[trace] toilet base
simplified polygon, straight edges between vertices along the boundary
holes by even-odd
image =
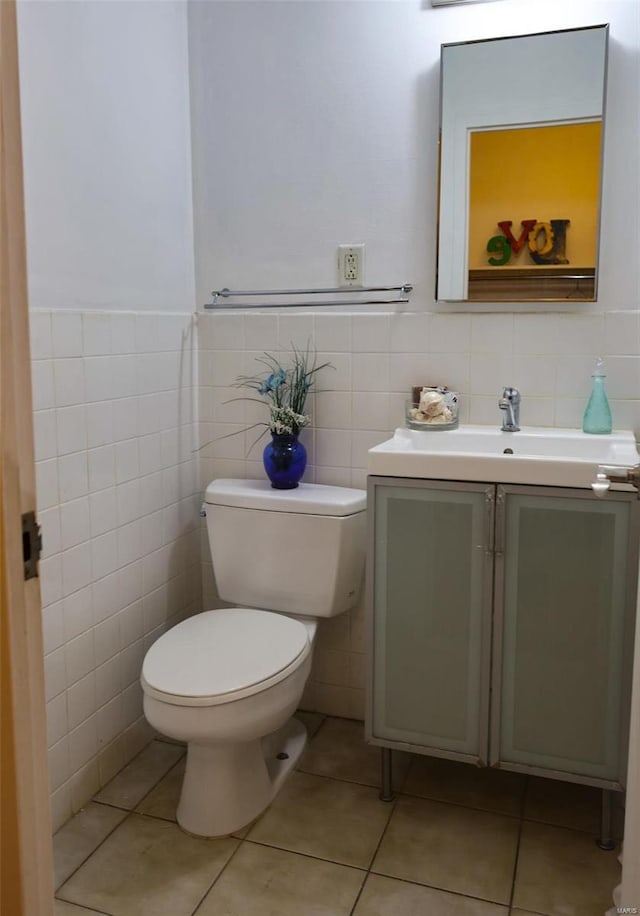
[[[188,833],[205,837],[225,836],[246,826],[269,805],[298,761],[306,744],[307,734],[303,723],[293,718],[275,732],[255,741],[235,744],[199,744],[192,742],[188,745],[186,768],[177,813],[178,824]]]

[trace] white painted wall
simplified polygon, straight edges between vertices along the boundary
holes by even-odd
[[[102,2],[75,2],[71,0],[25,0],[18,4],[19,43],[30,307],[118,310],[193,311],[193,246],[186,4],[177,0],[154,2],[106,0]]]
[[[604,186],[602,261],[599,303],[581,310],[638,308],[638,120],[638,71],[639,17],[637,0],[513,0],[435,8],[420,0],[273,2],[219,2],[190,4],[189,22],[198,304],[204,304],[212,287],[258,288],[333,285],[336,247],[341,242],[366,242],[366,280],[373,283],[414,282],[413,308],[434,308],[437,184],[437,127],[439,115],[439,56],[441,43],[611,22]],[[486,84],[486,94],[500,93],[500,86]]]

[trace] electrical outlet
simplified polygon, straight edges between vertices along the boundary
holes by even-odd
[[[338,286],[359,287],[364,286],[364,266],[365,244],[356,244],[352,245],[338,245]]]

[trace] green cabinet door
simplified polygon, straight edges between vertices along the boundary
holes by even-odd
[[[369,594],[372,607],[372,664],[368,734],[372,743],[486,763],[491,614],[493,511],[495,487],[487,485],[371,477],[369,481],[369,504],[373,521]]]
[[[633,495],[613,492],[601,501],[583,491],[506,486],[498,487],[495,542],[496,568],[491,756],[492,764],[525,771],[533,769],[599,785],[619,785],[624,776],[634,602],[633,585],[637,539]]]

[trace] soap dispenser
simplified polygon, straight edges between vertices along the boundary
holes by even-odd
[[[599,357],[596,361],[592,375],[592,387],[591,394],[584,413],[582,427],[584,432],[591,434],[610,434],[612,430],[612,416],[605,389],[605,373],[602,359]]]

